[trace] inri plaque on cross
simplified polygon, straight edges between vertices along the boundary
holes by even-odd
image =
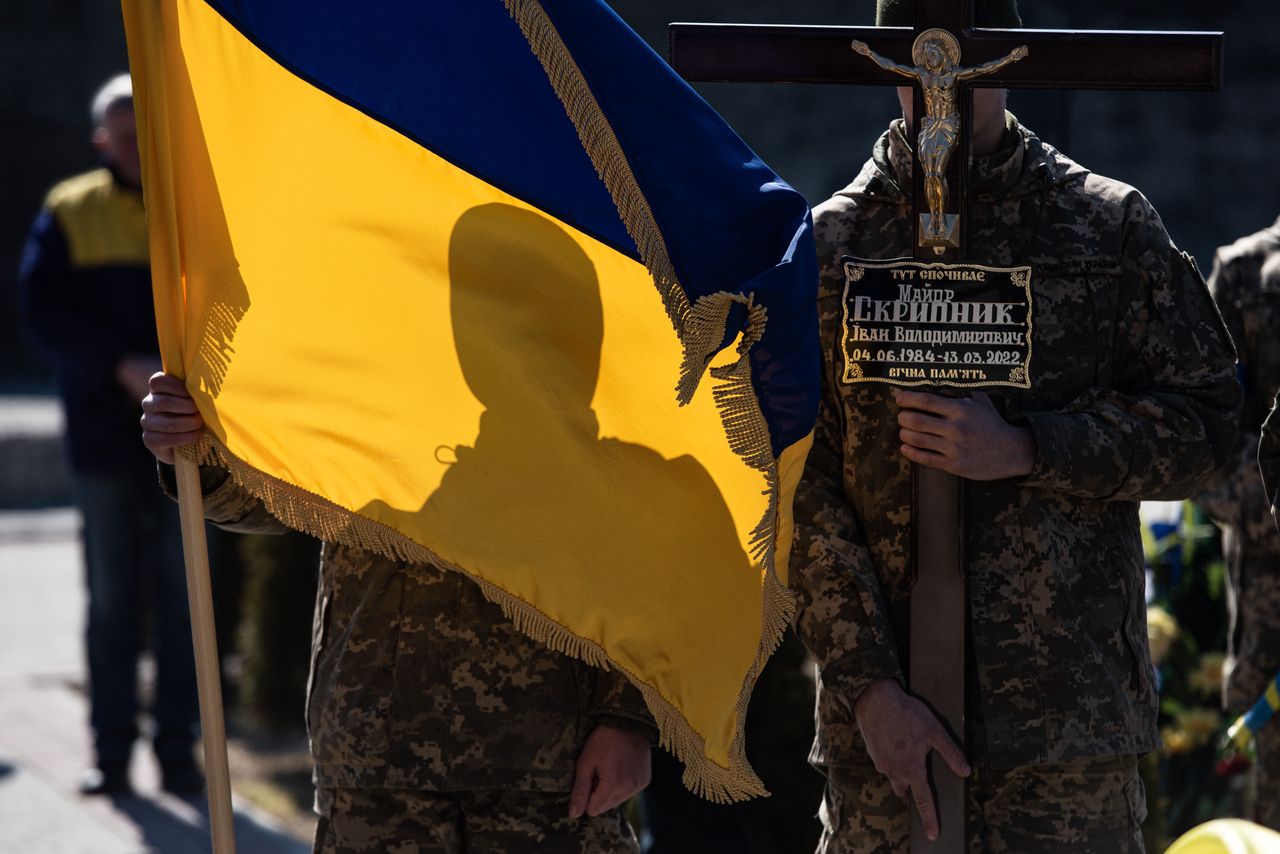
[[[1217,90],[1222,83],[1222,33],[974,29],[972,0],[915,0],[915,28],[677,23],[670,26],[670,55],[674,68],[691,82],[782,82],[915,86],[913,117],[917,117],[914,178],[914,258],[887,262],[846,259],[845,323],[841,359],[844,382],[874,382],[962,393],[973,388],[1015,393],[1034,384],[1034,266],[994,267],[968,255],[966,232],[970,202],[966,189],[972,87],[1069,88],[1104,90]],[[909,677],[911,691],[930,705],[962,745],[965,732],[966,615],[962,481],[926,466],[914,470],[912,587]],[[930,770],[938,805],[941,833],[933,844],[925,838],[916,811],[912,811],[912,851],[960,852],[965,850],[964,782],[933,756]]]

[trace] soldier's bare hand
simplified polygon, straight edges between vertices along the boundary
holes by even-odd
[[[852,51],[865,56],[869,56],[871,51],[869,47],[866,43],[859,40],[854,40],[851,44]]]
[[[978,392],[967,398],[954,398],[920,392],[896,391],[894,397],[900,408],[898,417],[902,454],[913,462],[973,480],[986,481],[1025,475],[1033,471],[1036,455],[1035,439],[1029,429],[1010,424],[1001,416],[987,395]]]
[[[641,736],[601,724],[588,735],[576,764],[574,780],[569,801],[569,818],[576,819],[583,815],[597,816],[617,806],[642,790],[648,785],[651,775],[650,744]]]
[[[1020,46],[1014,49],[1011,53],[1012,58],[1016,61],[1026,58],[1029,54],[1029,47],[1025,46]]]
[[[919,700],[905,693],[894,680],[881,680],[867,687],[856,702],[854,711],[869,754],[877,770],[888,778],[895,794],[904,799],[910,795],[921,817],[923,829],[930,840],[936,840],[939,831],[938,820],[932,790],[929,784],[926,758],[935,749],[955,774],[968,777],[971,769],[961,749],[929,709]]]
[[[163,373],[155,373],[149,379],[149,394],[142,400],[143,414],[141,420],[144,444],[161,462],[174,463],[173,448],[198,442],[202,435],[203,419],[182,380]]]

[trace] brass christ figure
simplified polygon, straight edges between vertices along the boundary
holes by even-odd
[[[914,42],[912,52],[913,67],[896,63],[872,50],[864,41],[854,40],[851,45],[855,52],[868,57],[886,70],[919,82],[923,93],[925,114],[919,121],[917,154],[924,173],[925,191],[930,212],[921,216],[920,242],[941,255],[947,247],[957,247],[956,232],[957,215],[946,213],[948,190],[946,172],[960,137],[960,115],[957,83],[995,72],[1026,57],[1030,50],[1023,44],[1002,58],[969,67],[958,67],[961,51],[958,39],[946,30],[934,27],[921,33]]]

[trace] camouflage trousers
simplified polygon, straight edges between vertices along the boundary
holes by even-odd
[[[970,854],[1056,854],[1142,854],[1141,825],[1146,816],[1145,794],[1134,756],[1112,756],[998,770],[976,767],[967,787],[967,817]],[[906,854],[909,849],[909,804],[895,795],[887,778],[869,766],[827,768],[828,784],[820,812],[824,828],[817,854]]]
[[[567,794],[504,790],[487,790],[468,792],[439,792],[380,789],[329,789],[320,791],[318,801],[322,806],[313,849],[314,854],[526,854],[639,854],[637,838],[619,808],[596,817],[567,818]]]
[[[1258,782],[1256,804],[1256,821],[1274,830],[1280,831],[1280,720],[1273,719],[1258,732],[1256,736]]]

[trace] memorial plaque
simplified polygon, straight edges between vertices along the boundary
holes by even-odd
[[[1033,315],[1030,266],[1001,267],[973,264],[927,262],[911,260],[871,261],[845,257],[844,319],[842,343],[844,383],[875,382],[901,386],[943,386],[961,388],[1007,387],[1030,388]]]

